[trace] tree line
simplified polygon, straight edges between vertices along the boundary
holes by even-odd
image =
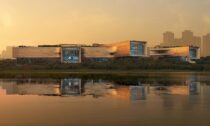
[[[196,62],[195,64],[191,64],[187,62],[182,61],[176,58],[165,58],[161,59],[147,58],[136,58],[128,57],[126,58],[119,58],[107,60],[99,61],[101,60],[90,59],[86,60],[83,62],[79,64],[64,64],[57,62],[50,62],[44,61],[40,62],[38,61],[35,63],[18,63],[17,60],[4,60],[0,61],[0,70],[74,70],[89,69],[116,70],[183,70],[204,71],[210,71],[210,57],[202,58],[198,60],[194,61]]]

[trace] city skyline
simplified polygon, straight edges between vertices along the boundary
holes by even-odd
[[[1,45],[0,50],[1,52],[6,46],[17,45],[34,45],[43,44],[80,43],[90,44],[95,42],[106,43],[116,41],[129,40],[131,39],[148,41],[152,45],[156,45],[162,42],[162,33],[166,31],[172,31],[179,36],[182,31],[186,29],[190,29],[195,32],[196,35],[201,36],[205,35],[210,32],[210,18],[209,16],[210,10],[208,6],[210,2],[207,0],[198,1],[194,0],[170,0],[172,1],[164,0],[129,0],[131,1],[123,0],[111,0],[113,1],[95,0],[86,1],[78,0],[64,0],[60,1],[54,0],[38,0],[34,1],[22,0],[17,1],[13,0],[0,0],[0,41]]]
[[[181,36],[180,38],[176,36],[173,32],[169,31],[167,31],[163,33],[163,42],[159,45],[157,46],[167,46],[171,47],[176,46],[190,46],[199,47],[200,49],[201,58],[202,57],[206,57],[210,56],[209,45],[210,47],[210,33],[208,33],[202,36],[199,36],[195,35],[193,31],[189,30],[184,30],[186,31],[183,31]]]
[[[156,47],[176,47],[174,46],[182,47],[186,47],[191,46],[198,47],[200,51],[199,50],[200,54],[201,57],[205,57],[210,56],[210,52],[208,48],[210,45],[210,33],[208,33],[202,36],[199,36],[195,35],[193,31],[189,30],[184,30],[181,34],[181,35],[179,38],[174,32],[170,31],[167,31],[162,34],[162,41],[154,45],[151,45],[148,41],[147,43],[147,47],[151,48]],[[0,53],[0,59],[9,59],[13,58],[12,53],[12,49],[13,47],[26,46],[36,47],[37,46],[54,46],[74,44],[75,43],[68,42],[70,43],[54,44],[49,44],[43,45],[45,44],[35,45],[22,45],[12,46],[8,46],[1,52]],[[89,43],[87,44],[82,44],[84,46],[93,46],[97,45],[106,44],[106,43]],[[109,44],[111,44],[111,42],[107,43]],[[76,45],[80,45],[81,44],[76,44]],[[128,39],[127,41],[129,41]]]

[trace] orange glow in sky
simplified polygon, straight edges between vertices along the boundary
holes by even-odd
[[[162,33],[169,30],[174,32],[179,35],[184,29],[190,29],[200,36],[210,32],[210,0],[135,0],[0,0],[0,43],[1,45],[0,50],[9,45],[26,45],[49,44],[72,43],[77,43],[88,44],[96,42],[105,43],[134,39],[137,40],[144,40],[150,42],[150,44],[155,44],[162,41]]]

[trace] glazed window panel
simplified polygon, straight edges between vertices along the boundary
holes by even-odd
[[[143,43],[137,42],[131,42],[130,48],[131,46],[130,50],[131,56],[140,56],[144,55],[145,50],[144,47],[145,47]]]
[[[80,50],[78,49],[64,49],[62,50],[63,52],[63,56],[62,54],[63,58],[63,62],[68,63],[78,63],[80,60]]]
[[[190,51],[190,58],[197,58],[197,49],[193,48],[191,48]]]

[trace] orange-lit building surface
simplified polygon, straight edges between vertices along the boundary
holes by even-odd
[[[60,51],[61,51],[59,47],[14,47],[13,50],[13,57],[16,58],[59,58],[60,56]]]
[[[115,56],[119,57],[126,56],[130,56],[130,42],[128,41],[124,41],[126,42],[120,42],[108,45],[105,46],[109,46],[115,49]]]
[[[149,53],[150,56],[153,57],[179,57],[184,59],[182,60],[189,61],[196,59],[200,59],[200,49],[197,47],[188,46],[185,46],[181,47],[160,47],[150,48]]]
[[[98,46],[100,47],[89,46],[91,47],[82,47],[85,59],[86,58],[114,58],[114,55],[113,55],[115,52],[115,50],[110,47]]]
[[[114,51],[115,49],[115,52],[114,56],[117,57],[122,57],[137,56],[143,57],[147,56],[146,51],[147,53],[147,42],[143,41],[140,41],[131,40],[127,41],[124,41],[111,44],[104,45],[107,46],[111,47]]]

